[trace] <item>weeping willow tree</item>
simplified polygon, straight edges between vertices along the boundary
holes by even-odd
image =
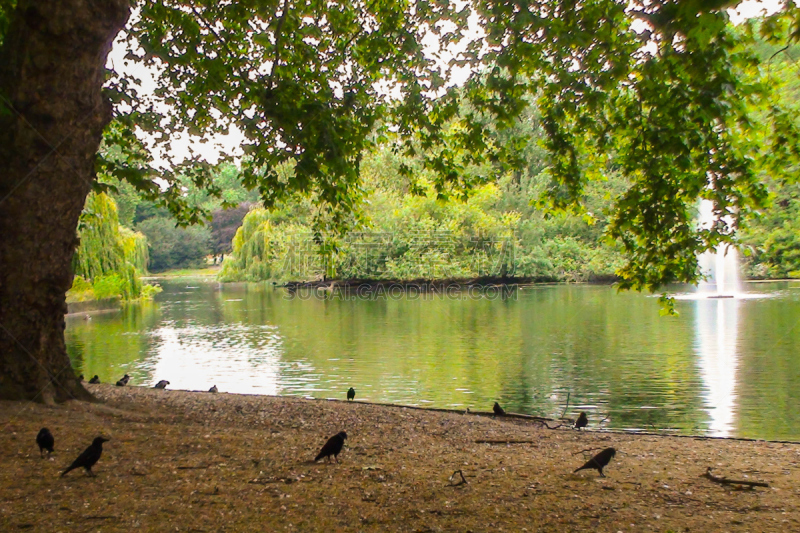
[[[307,226],[295,223],[277,224],[273,221],[273,216],[267,209],[257,208],[250,211],[245,217],[241,226],[237,231],[232,241],[233,255],[226,258],[219,276],[220,281],[262,281],[270,279],[290,279],[299,277],[310,271],[317,272],[323,269],[316,246],[303,246],[312,242],[313,234]]]
[[[77,301],[91,299],[116,298],[131,300],[152,294],[152,289],[148,289],[142,284],[140,276],[146,273],[148,255],[146,239],[144,235],[119,225],[117,206],[112,198],[103,193],[90,193],[79,222],[78,235],[80,242],[73,260],[75,276],[72,287],[68,295],[68,300]]]

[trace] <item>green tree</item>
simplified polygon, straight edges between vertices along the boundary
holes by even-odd
[[[619,270],[625,287],[654,288],[665,282],[697,278],[695,253],[732,237],[735,224],[766,197],[756,170],[766,165],[776,172],[800,152],[794,120],[780,107],[768,107],[767,122],[753,123],[750,107],[768,104],[769,87],[753,74],[760,62],[744,45],[751,36],[732,32],[724,8],[737,2],[658,0],[646,3],[600,0],[515,3],[504,0],[479,0],[473,3],[255,0],[223,3],[200,0],[138,1],[138,16],[127,29],[132,59],[160,68],[156,95],[170,108],[168,112],[139,97],[128,80],[112,76],[107,95],[116,105],[114,127],[107,130],[110,144],[120,145],[120,153],[95,159],[102,131],[112,118],[111,107],[100,91],[107,79],[103,66],[111,44],[131,13],[130,0],[6,0],[0,3],[0,106],[0,235],[0,374],[0,397],[45,399],[89,398],[70,370],[63,339],[64,294],[71,285],[75,231],[84,200],[95,182],[95,170],[124,178],[149,197],[167,204],[184,221],[200,220],[203,209],[187,205],[179,175],[219,197],[209,166],[193,159],[157,175],[169,184],[162,190],[133,129],[153,132],[166,145],[178,132],[209,133],[235,125],[246,135],[243,183],[271,207],[287,195],[315,191],[318,233],[349,226],[362,201],[361,155],[395,133],[407,155],[421,148],[438,197],[463,196],[490,177],[464,170],[487,163],[500,165],[518,143],[499,145],[485,124],[489,115],[496,129],[511,126],[533,96],[541,110],[552,183],[546,194],[555,208],[567,209],[579,204],[588,183],[613,167],[631,182],[615,205],[608,230],[626,252],[627,264]],[[436,37],[441,51],[460,39],[472,12],[485,35],[451,60],[425,48],[426,37]],[[787,22],[800,20],[797,8],[792,3],[761,27],[772,41],[788,38]],[[712,199],[720,221],[710,229],[697,230],[690,217],[698,196]],[[449,73],[460,65],[473,70],[462,91],[448,84]],[[639,18],[651,29],[637,33],[631,23]],[[465,98],[474,112],[457,116]],[[279,169],[290,163],[291,179],[283,179]],[[411,181],[411,192],[423,190]]]
[[[800,172],[800,167],[796,163],[785,170],[784,175],[773,176],[766,172],[763,179],[770,193],[770,206],[746,226],[741,239],[745,247],[745,271],[750,276],[764,278],[800,277],[800,189],[796,179]],[[793,109],[796,117],[800,117],[800,79],[797,62],[800,58],[800,45],[787,46],[759,39],[754,46],[757,55],[767,66],[767,71],[770,81],[788,108]],[[794,179],[785,179],[785,175],[793,176]]]
[[[149,254],[149,269],[155,272],[159,272],[170,269],[202,266],[205,262],[206,256],[211,254],[211,237],[209,229],[201,226],[194,226],[186,228],[177,227],[173,219],[160,217],[152,217],[138,224],[137,229],[143,233],[147,238]]]

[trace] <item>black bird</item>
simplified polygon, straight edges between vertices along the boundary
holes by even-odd
[[[125,374],[121,379],[116,382],[116,385],[119,386],[124,386],[128,383],[130,378],[128,374]]]
[[[616,452],[615,448],[606,448],[593,457],[582,466],[574,471],[574,473],[584,469],[597,469],[601,477],[605,477],[602,471],[604,467],[608,465],[611,459],[615,456]]]
[[[502,416],[506,414],[505,410],[500,406],[498,402],[495,402],[493,407],[493,411],[495,415],[500,416]]]
[[[36,437],[36,442],[40,449],[40,456],[43,457],[43,453],[45,449],[51,454],[54,450],[54,438],[48,428],[41,428]]]
[[[347,394],[347,400],[349,401],[354,399],[355,397],[355,390],[352,386],[348,391]]]
[[[328,440],[322,448],[314,460],[316,462],[323,458],[327,457],[330,463],[330,456],[333,456],[338,464],[338,455],[342,449],[347,435],[345,431],[342,431],[337,434],[328,439]]]
[[[97,462],[101,456],[102,452],[102,443],[110,440],[99,436],[95,438],[90,446],[85,449],[61,475],[62,477],[72,470],[81,467],[85,469],[90,476],[95,477],[91,469]]]
[[[169,383],[171,382],[164,380],[160,380],[154,387],[154,388],[161,389],[166,389],[167,385],[171,384]]]
[[[99,384],[100,382],[98,375],[96,375],[88,382],[91,384]]]
[[[588,426],[588,418],[585,412],[581,412],[576,422],[574,427],[580,429]]]
[[[218,391],[216,384],[209,389],[209,392],[213,393],[217,393]]]

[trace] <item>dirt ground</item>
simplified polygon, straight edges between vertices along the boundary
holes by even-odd
[[[71,403],[55,406],[0,401],[0,480],[0,531],[169,531],[192,532],[233,531],[474,531],[586,531],[615,532],[800,531],[800,445],[635,435],[566,429],[548,430],[531,421],[322,400],[189,392],[95,385],[89,388],[104,404]],[[81,468],[59,478],[59,474],[98,434],[110,438],[91,479]],[[327,438],[343,429],[350,436],[337,464],[311,461]],[[594,469],[571,473],[593,452],[611,445],[620,451],[600,478]],[[743,490],[711,482],[701,476],[710,465],[717,476],[769,482],[769,488]],[[42,460],[34,437],[43,425],[55,435],[55,454]],[[512,443],[480,443],[486,440],[518,442]]]

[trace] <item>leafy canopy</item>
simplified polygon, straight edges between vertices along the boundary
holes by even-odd
[[[533,102],[541,114],[551,182],[541,202],[551,208],[580,212],[588,183],[620,171],[630,184],[612,206],[607,237],[620,243],[627,259],[620,271],[623,287],[653,289],[672,281],[694,281],[698,275],[696,254],[722,242],[733,242],[737,226],[767,201],[761,173],[776,175],[800,154],[795,117],[773,102],[771,87],[762,76],[765,65],[751,50],[757,32],[770,44],[798,38],[798,10],[792,2],[757,26],[732,27],[726,9],[737,1],[477,0],[471,2],[376,0],[244,0],[235,2],[162,0],[140,2],[127,34],[131,60],[159,67],[157,102],[140,98],[130,80],[113,76],[109,86],[117,106],[116,122],[109,128],[106,145],[119,147],[101,160],[99,171],[125,179],[190,222],[203,215],[184,201],[179,173],[218,196],[208,165],[192,159],[160,175],[172,185],[164,192],[154,182],[148,154],[132,133],[138,128],[156,135],[165,146],[180,131],[201,135],[237,126],[246,137],[243,181],[270,206],[288,195],[315,193],[319,232],[340,230],[351,224],[363,198],[360,169],[362,153],[389,142],[406,155],[421,157],[439,197],[462,196],[517,163],[514,157],[526,143],[524,136],[505,134]],[[693,218],[698,198],[713,200],[717,223],[700,229]],[[469,68],[470,78],[458,88],[449,81],[456,67]],[[492,171],[484,174],[465,171],[480,164]]]

